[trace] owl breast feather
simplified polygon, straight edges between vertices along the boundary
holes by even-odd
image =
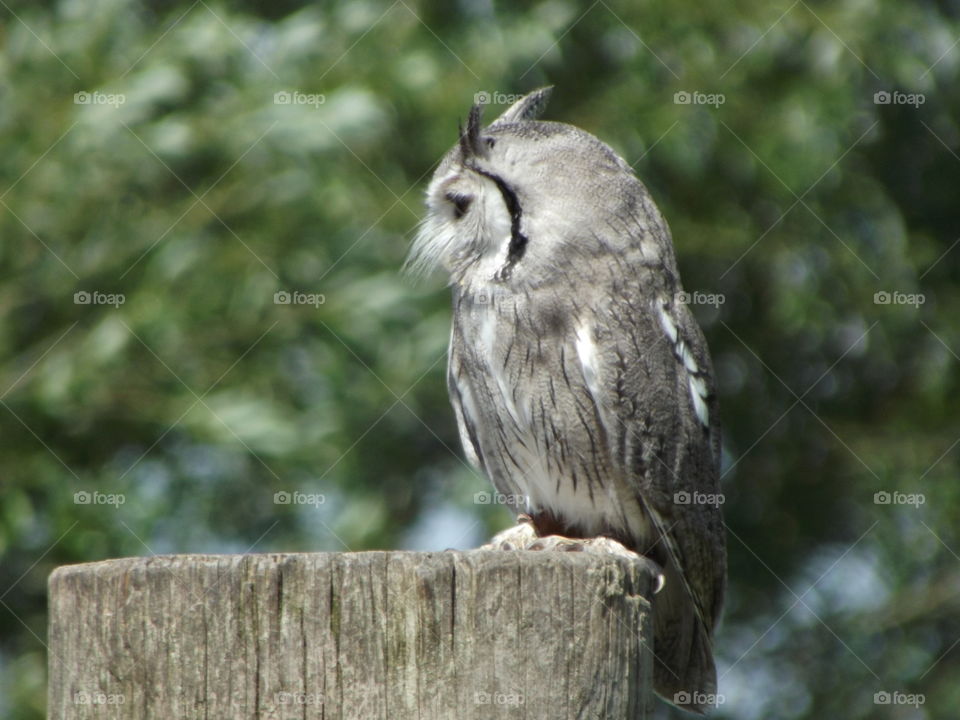
[[[501,493],[516,499],[517,508],[533,514],[546,512],[562,521],[569,534],[587,536],[606,533],[637,537],[648,534],[646,521],[615,457],[615,444],[624,432],[604,397],[605,373],[590,321],[532,307],[538,299],[530,294],[517,298],[492,292],[477,303],[474,295],[458,295],[450,351],[449,380],[464,444]]]

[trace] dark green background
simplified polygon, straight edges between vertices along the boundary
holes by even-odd
[[[45,714],[45,580],[55,565],[150,553],[471,547],[510,521],[504,509],[474,501],[489,486],[463,463],[442,377],[450,308],[440,279],[418,285],[397,273],[422,212],[422,190],[478,92],[514,94],[548,83],[557,86],[546,118],[573,123],[609,142],[636,168],[671,225],[686,289],[724,296],[723,305],[693,307],[713,349],[723,417],[731,592],[718,642],[722,718],[950,718],[960,706],[960,487],[960,322],[958,196],[960,185],[960,6],[955,2],[599,2],[486,3],[394,2],[7,2],[0,7],[0,641],[0,716],[25,720]],[[275,291],[323,293],[319,307],[274,304]],[[920,708],[875,704],[877,692],[923,693]],[[322,506],[274,504],[279,490],[324,494]],[[74,303],[77,291],[124,294],[120,307]],[[719,107],[674,103],[680,91],[723,94]],[[76,492],[121,493],[122,506],[77,504]],[[922,506],[875,503],[881,491],[924,494]],[[923,105],[876,104],[879,91],[923,94]],[[275,92],[323,94],[317,106],[275,104]],[[877,304],[877,292],[922,294],[923,304]],[[77,92],[124,95],[124,104],[77,104]]]

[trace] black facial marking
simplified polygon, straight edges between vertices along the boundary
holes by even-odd
[[[497,275],[502,279],[507,279],[513,267],[523,256],[529,239],[522,233],[520,228],[521,224],[522,210],[515,192],[511,186],[498,176],[483,170],[475,166],[470,166],[472,170],[491,180],[497,185],[506,206],[511,216],[511,238],[506,262]]]

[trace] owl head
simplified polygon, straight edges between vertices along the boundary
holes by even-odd
[[[587,132],[565,123],[538,121],[553,88],[545,87],[522,97],[485,129],[481,123],[481,106],[474,104],[454,146],[442,159],[427,190],[427,213],[408,260],[408,268],[418,273],[442,266],[459,288],[484,292],[491,284],[540,286],[604,256],[639,252],[640,260],[674,272],[672,248],[664,220],[630,166],[603,142]]]

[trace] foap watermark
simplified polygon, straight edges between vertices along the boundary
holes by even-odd
[[[917,708],[925,703],[925,695],[920,693],[906,693],[899,691],[880,691],[874,694],[873,702],[877,705],[909,705]]]
[[[520,94],[507,94],[496,91],[480,91],[474,94],[474,103],[478,105],[497,104],[513,104],[524,96]]]
[[[274,494],[274,504],[281,505],[310,505],[317,507],[325,503],[325,495],[316,493],[306,493],[298,491],[279,491]]]
[[[895,91],[878,91],[874,93],[873,100],[876,105],[910,105],[916,108],[925,103],[925,95],[922,93],[906,93],[894,90]]]
[[[704,293],[699,291],[689,292],[682,291],[675,294],[675,302],[684,305],[706,305],[718,308],[725,303],[725,295],[720,293]]]
[[[298,91],[284,91],[275,92],[273,101],[275,105],[309,105],[317,109],[325,102],[325,95],[317,93],[305,93]]]
[[[97,491],[77,491],[73,497],[74,503],[78,505],[113,505],[116,509],[121,505],[125,504],[125,495],[120,493],[104,493]]]
[[[275,703],[278,705],[293,705],[297,706],[320,705],[324,704],[324,695],[321,693],[310,693],[299,691],[278,691],[275,695]]]
[[[925,295],[921,293],[905,293],[897,291],[877,291],[873,297],[874,304],[879,305],[908,305],[917,308],[925,303]]]
[[[523,705],[525,701],[523,693],[518,691],[504,692],[494,692],[476,691],[474,694],[474,702],[478,705],[492,705],[514,707]]]
[[[874,494],[874,503],[878,505],[911,505],[917,508],[926,502],[924,493],[905,493],[897,491],[879,491]]]
[[[74,104],[81,105],[112,105],[115,109],[126,102],[125,95],[120,93],[105,93],[97,91],[81,91],[74,94],[73,98]]]
[[[317,293],[307,293],[299,291],[288,291],[282,290],[274,293],[274,304],[281,305],[310,305],[316,308],[325,303],[325,295]]]
[[[495,305],[503,300],[503,298],[508,297],[510,294],[502,290],[491,288],[484,288],[469,292],[469,296],[476,305]]]
[[[702,493],[698,491],[679,491],[674,493],[673,502],[678,505],[708,505],[718,507],[725,503],[725,496],[721,493]]]
[[[725,696],[721,694],[705,693],[697,691],[692,692],[680,691],[674,694],[673,699],[674,704],[680,706],[693,705],[709,707],[715,707],[725,703]]]
[[[99,691],[90,691],[80,690],[73,693],[73,702],[77,705],[121,705],[125,704],[125,695],[121,693],[114,694],[106,693]]]
[[[710,105],[716,108],[725,103],[725,95],[721,93],[705,93],[697,91],[677,91],[673,98],[674,104],[681,105]]]
[[[474,494],[474,503],[481,505],[497,505],[518,506],[525,505],[527,501],[527,496],[519,494],[508,494],[497,492],[482,491]]]
[[[98,291],[76,291],[73,296],[74,304],[83,305],[111,305],[116,308],[125,303],[125,295],[121,293],[105,293]]]

